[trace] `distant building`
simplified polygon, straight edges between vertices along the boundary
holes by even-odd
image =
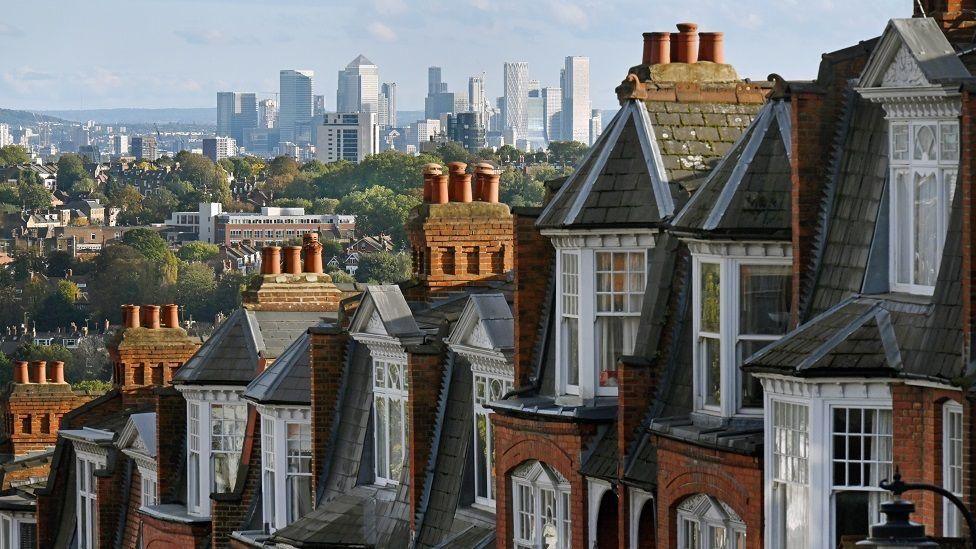
[[[237,152],[236,150],[237,146],[236,142],[233,138],[217,136],[203,139],[202,144],[203,154],[215,162],[231,157],[236,156]]]
[[[589,122],[589,145],[593,145],[602,133],[602,114],[600,110],[593,109]]]
[[[443,115],[456,112],[456,105],[455,94],[451,92],[439,92],[434,94],[428,95],[425,99],[425,117],[428,119],[439,119]]]
[[[447,116],[447,135],[450,140],[460,143],[467,151],[473,154],[486,147],[487,145],[485,128],[481,120],[481,114],[474,112],[466,112]]]
[[[320,116],[325,114],[325,99],[324,95],[313,95],[313,116]]]
[[[376,113],[362,112],[360,113],[331,113],[324,115],[324,123],[318,128],[316,148],[316,159],[325,163],[329,163],[344,160],[352,162],[360,162],[369,155],[376,154],[380,151],[379,129]]]
[[[541,90],[541,95],[543,110],[544,138],[548,142],[558,141],[562,140],[562,90],[558,87],[546,87]]]
[[[397,84],[392,82],[387,83],[383,83],[380,90],[379,101],[380,106],[378,116],[378,123],[381,128],[393,128],[397,127]]]
[[[0,124],[0,147],[4,147],[13,144],[12,137],[10,133],[10,128],[8,124]]]
[[[100,162],[100,152],[98,146],[93,144],[83,145],[79,146],[78,153],[87,163],[92,163],[92,164]]]
[[[338,73],[337,102],[336,111],[340,113],[349,113],[364,112],[379,113],[379,84],[378,67],[371,61],[363,55],[359,55]]]
[[[227,92],[217,92],[217,127],[216,136],[231,137],[238,142],[242,142],[247,131],[258,126],[257,100],[254,93]]]
[[[526,133],[523,137],[539,142],[545,140],[545,129],[544,106],[541,89],[537,88],[530,88],[526,102],[526,112],[527,122]]]
[[[313,114],[312,83],[314,72],[310,70],[280,70],[280,102],[278,114],[279,143],[296,142],[296,127],[311,120]]]
[[[117,134],[113,136],[113,153],[117,156],[126,156],[129,152],[129,136],[122,134]]]
[[[442,68],[435,66],[430,66],[428,69],[428,97],[435,94],[447,92],[448,88],[447,84],[443,82],[442,75]]]
[[[132,154],[139,160],[144,160],[153,161],[157,159],[157,142],[155,136],[141,136],[131,138],[131,146]]]
[[[504,107],[502,113],[503,118],[502,123],[504,129],[512,129],[519,138],[526,136],[528,123],[527,112],[528,87],[529,83],[528,62],[506,62],[504,66]]]
[[[307,214],[303,208],[262,207],[260,213],[223,212],[220,203],[200,203],[198,212],[173,212],[164,225],[172,230],[197,234],[197,240],[230,246],[246,241],[257,247],[279,245],[285,241],[299,237],[308,232],[319,232],[329,235],[334,239],[348,240],[352,237],[355,227],[355,216],[327,214],[323,215]]]
[[[414,123],[407,127],[405,139],[405,146],[408,147],[412,146],[416,149],[422,143],[429,141],[431,136],[436,136],[441,131],[441,125],[439,120],[427,119],[429,120],[421,120]]]
[[[562,116],[563,125],[562,140],[589,143],[589,124],[591,113],[589,71],[589,57],[570,56],[565,59],[562,82],[563,97]]]
[[[482,76],[473,76],[469,78],[468,87],[468,101],[469,99],[468,111],[475,112],[483,114],[488,105],[485,90],[485,78],[483,74]]]
[[[273,99],[266,99],[259,102],[258,107],[258,128],[270,129],[277,127],[278,113],[278,103]]]

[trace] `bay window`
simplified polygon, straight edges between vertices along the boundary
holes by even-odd
[[[37,545],[37,531],[35,519],[32,513],[18,512],[0,514],[0,547],[15,549],[34,549]]]
[[[200,439],[200,404],[188,402],[188,457],[187,466],[188,480],[188,512],[202,512],[201,497],[202,489],[200,463],[201,448]]]
[[[373,372],[374,450],[374,461],[375,480],[378,485],[398,484],[405,460],[406,412],[408,389],[405,375],[406,363],[380,360],[374,358],[372,362]]]
[[[696,409],[725,416],[740,414],[756,414],[762,407],[762,388],[758,380],[740,370],[742,363],[765,346],[783,336],[789,327],[792,286],[792,269],[789,259],[752,258],[716,255],[696,255],[693,264],[693,298],[695,314],[693,318]]]
[[[931,295],[935,285],[948,226],[950,209],[957,178],[960,146],[958,122],[954,119],[934,120],[892,119],[889,124],[891,185],[890,200],[890,239],[891,243],[889,267],[892,290]]]
[[[543,547],[554,549],[567,549],[571,547],[571,524],[570,487],[568,481],[557,472],[542,463],[533,461],[520,466],[512,476],[512,493],[515,546],[520,549]]]
[[[513,388],[511,379],[498,376],[476,373],[474,377],[474,432],[475,496],[476,502],[491,507],[495,507],[495,488],[494,481],[495,477],[494,456],[492,429],[490,418],[491,410],[486,407],[486,403],[499,400]]]
[[[76,500],[77,540],[79,549],[94,549],[98,547],[97,514],[97,491],[96,478],[94,474],[95,470],[105,466],[98,462],[94,456],[77,453],[76,462],[76,477],[77,495]]]
[[[557,339],[558,386],[562,393],[588,398],[599,396],[613,396],[617,394],[617,362],[621,355],[633,354],[646,286],[647,251],[654,242],[649,234],[593,237],[593,241],[556,238],[554,242],[557,248],[557,285],[556,316],[558,320]],[[599,244],[591,247],[580,244]]]
[[[880,505],[887,497],[887,493],[879,488],[880,481],[891,478],[892,470],[892,414],[890,409],[849,407],[833,407],[831,416],[832,438],[833,521],[836,544],[840,545],[842,536],[867,536],[870,525],[881,522]]]
[[[195,516],[206,517],[210,515],[210,494],[231,492],[236,486],[241,453],[247,420],[247,406],[240,402],[240,388],[203,388],[178,385],[187,402],[187,511]]]
[[[246,405],[215,404],[210,406],[211,434],[211,469],[212,491],[216,493],[224,493],[232,491],[236,483],[238,469],[246,422]]]
[[[943,488],[961,498],[963,497],[963,410],[960,404],[952,400],[943,405],[943,438],[942,442],[943,462]],[[943,535],[947,537],[962,537],[963,518],[958,509],[947,500],[943,500]]]
[[[806,405],[780,401],[772,401],[772,417],[773,447],[772,476],[773,512],[771,517],[773,536],[773,546],[800,549],[808,547],[808,531],[810,524],[808,509],[809,479],[809,409]]]
[[[746,526],[739,516],[727,505],[712,497],[704,494],[696,494],[686,499],[678,506],[677,515],[678,549],[746,549]]]
[[[266,406],[258,406],[261,415],[262,457],[262,499],[265,530],[271,533],[294,522],[309,512],[312,504],[311,473],[311,442],[310,409]]]
[[[148,507],[158,505],[158,490],[157,473],[145,470],[140,466],[141,486],[141,503],[142,507]]]

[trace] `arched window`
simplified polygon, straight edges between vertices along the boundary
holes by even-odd
[[[745,549],[746,531],[745,523],[729,506],[713,497],[703,494],[695,494],[684,501],[677,507],[678,549]]]
[[[520,549],[538,548],[553,549],[568,549],[571,544],[570,486],[568,481],[556,471],[537,461],[530,461],[518,467],[512,476],[512,488],[514,539],[516,547]]]

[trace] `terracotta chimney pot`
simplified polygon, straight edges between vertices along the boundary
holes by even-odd
[[[671,62],[671,32],[650,32],[644,34],[644,48],[642,64],[646,65],[667,64]]]
[[[494,166],[488,163],[478,163],[475,168],[475,185],[474,200],[481,201],[485,201],[485,188],[488,176],[494,174],[495,170]]]
[[[160,306],[156,305],[145,305],[141,308],[144,310],[146,322],[144,327],[151,329],[160,329]]]
[[[14,365],[14,383],[25,384],[30,383],[28,365],[28,361],[16,361]]]
[[[672,61],[676,62],[692,64],[698,62],[699,39],[697,30],[698,28],[697,24],[691,23],[680,23],[676,25],[680,33],[676,36],[676,41],[675,48],[672,52]]]
[[[31,363],[31,365],[34,371],[34,382],[39,384],[43,384],[47,383],[46,361],[35,361]]]
[[[323,270],[322,251],[323,247],[319,240],[318,233],[308,233],[303,236],[303,248],[305,252],[303,270],[307,273],[320,274],[324,272]]]
[[[472,175],[465,173],[458,177],[457,184],[456,195],[459,202],[468,203],[472,202]]]
[[[167,304],[162,306],[162,325],[167,328],[179,328],[179,307],[175,304]]]
[[[277,246],[267,246],[262,249],[263,256],[262,259],[262,274],[271,275],[281,274],[281,248]]]
[[[434,176],[434,191],[432,194],[433,202],[439,204],[445,204],[449,202],[450,198],[450,193],[449,189],[450,177],[446,174]]]
[[[284,249],[284,270],[285,274],[296,275],[301,274],[302,265],[301,258],[302,246],[286,246]]]
[[[460,193],[461,189],[459,181],[466,175],[466,171],[467,165],[463,162],[452,162],[448,164],[450,177],[449,194],[449,200],[453,202],[456,201],[461,201]],[[470,183],[470,177],[468,181]]]
[[[483,199],[485,202],[494,204],[499,202],[500,178],[500,174],[496,173],[485,175],[485,181],[483,191],[484,192]]]
[[[433,201],[434,185],[434,175],[440,175],[442,171],[441,165],[434,163],[430,163],[424,166],[423,176],[424,186],[423,198],[425,203],[430,203]]]
[[[698,58],[702,61],[708,61],[716,63],[725,63],[724,50],[724,34],[721,32],[701,32],[699,35],[699,53]]]
[[[128,305],[128,316],[126,317],[126,321],[125,328],[139,328],[141,325],[140,320],[140,307],[137,305]]]
[[[51,366],[50,378],[51,383],[60,384],[65,384],[66,382],[64,376],[64,361],[52,361]]]

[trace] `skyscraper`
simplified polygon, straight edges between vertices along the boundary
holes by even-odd
[[[313,116],[320,116],[325,114],[325,99],[324,95],[313,95]]]
[[[320,162],[328,163],[344,160],[352,162],[360,162],[368,156],[379,152],[379,130],[377,122],[377,114],[370,112],[358,113],[328,113],[324,115],[323,123],[318,129],[317,136],[316,157]]]
[[[544,137],[547,142],[560,141],[562,138],[562,90],[558,87],[547,87],[542,89],[543,116],[544,124]]]
[[[379,113],[379,86],[378,67],[363,55],[359,55],[338,73],[337,102],[337,112],[342,113],[370,112]]]
[[[266,99],[259,102],[258,109],[258,127],[268,129],[276,127],[278,116],[278,107],[277,102],[273,99]]]
[[[506,62],[504,66],[504,97],[503,128],[513,130],[518,138],[525,138],[527,131],[527,110],[528,90],[528,62]]]
[[[591,116],[589,120],[589,145],[593,145],[602,133],[602,114],[600,110],[593,109],[591,113]]]
[[[442,81],[442,71],[441,67],[431,66],[428,69],[428,96],[440,93],[444,93],[448,91],[447,84]]]
[[[257,127],[258,118],[256,97],[254,93],[227,92],[217,92],[217,136],[231,137],[240,142],[247,131]]]
[[[397,84],[392,82],[381,84],[380,95],[380,110],[378,119],[380,127],[386,127],[390,128],[397,127],[397,116],[396,112],[397,106]]]
[[[157,157],[157,145],[156,138],[152,136],[145,136],[141,137],[133,137],[131,140],[131,149],[133,154],[137,160],[145,160],[154,161]]]
[[[565,59],[565,65],[562,79],[563,93],[563,105],[562,109],[563,129],[562,139],[576,141],[583,143],[589,143],[591,110],[589,87],[589,57],[570,56]]]
[[[308,123],[312,118],[313,113],[312,82],[314,72],[310,70],[281,70],[280,75],[280,103],[278,115],[279,143],[294,142],[296,137],[296,130],[300,125]]]
[[[486,107],[485,84],[484,75],[479,76],[473,76],[469,78],[468,87],[469,107],[469,111],[481,114],[483,114]]]

